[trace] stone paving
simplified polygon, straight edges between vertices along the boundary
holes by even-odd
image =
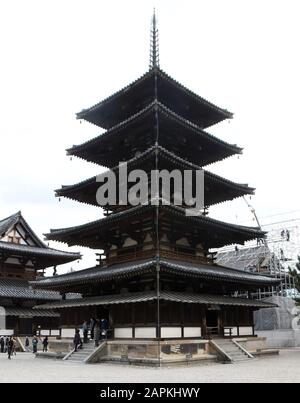
[[[199,383],[216,382],[287,382],[300,383],[300,348],[282,350],[279,356],[258,359],[244,363],[223,365],[219,364],[186,367],[158,368],[147,368],[121,365],[117,364],[99,364],[89,365],[35,358],[32,353],[19,353],[9,361],[5,354],[0,354],[0,383],[13,382],[61,382],[66,383],[70,382],[83,383],[89,382],[98,383],[121,382],[130,383],[139,381],[148,383],[171,382],[195,382]]]

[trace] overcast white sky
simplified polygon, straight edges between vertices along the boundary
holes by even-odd
[[[260,217],[299,209],[299,128],[300,59],[299,52],[300,28],[299,20],[300,4],[298,0],[272,1],[209,0],[164,0],[158,1],[138,0],[68,0],[11,0],[0,2],[0,36],[1,40],[0,83],[0,128],[1,142],[0,171],[0,217],[5,217],[19,210],[40,236],[50,229],[75,225],[99,218],[102,214],[101,209],[65,200],[58,202],[52,191],[64,184],[72,184],[101,172],[97,166],[78,159],[69,160],[64,149],[98,135],[100,131],[97,127],[87,123],[80,124],[75,118],[75,113],[96,103],[137,78],[148,69],[149,53],[149,30],[153,5],[157,10],[159,25],[161,67],[173,77],[205,98],[233,112],[235,116],[230,123],[224,122],[209,129],[212,134],[245,148],[243,155],[216,164],[209,169],[230,179],[257,187],[256,195],[251,201]],[[231,222],[250,223],[251,215],[242,199],[211,209],[211,216]],[[85,251],[85,258],[80,264],[72,263],[74,269],[87,267],[94,264],[94,255]],[[51,243],[54,247],[66,249],[66,245]]]

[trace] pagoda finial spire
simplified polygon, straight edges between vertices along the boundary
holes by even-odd
[[[156,67],[159,67],[159,47],[158,34],[157,21],[155,9],[154,7],[153,14],[151,23],[150,42],[150,59],[149,68],[150,70]]]

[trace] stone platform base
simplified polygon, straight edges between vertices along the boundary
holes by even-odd
[[[253,356],[257,358],[263,358],[270,356],[279,355],[280,351],[277,349],[265,349],[267,350],[262,350],[255,352],[252,353]]]
[[[183,365],[189,365],[197,363],[201,363],[216,362],[217,356],[211,353],[208,341],[200,339],[194,340],[180,339],[164,341],[150,340],[138,340],[115,340],[107,341],[106,346],[99,353],[93,357],[92,363],[106,362],[119,363],[147,366],[160,366]]]
[[[49,351],[54,352],[65,355],[71,351],[74,347],[73,340],[71,339],[65,339],[59,340],[53,339],[49,339],[49,343],[48,347]]]
[[[96,363],[107,362],[127,365],[154,366],[159,367],[200,365],[206,365],[217,362],[217,353],[207,340],[201,339],[185,339],[167,339],[158,341],[153,339],[143,339],[109,340],[100,348],[90,356],[89,363]],[[266,337],[242,337],[234,339],[249,352],[257,357],[267,356],[271,354],[278,354],[278,350],[269,350],[267,344]],[[38,353],[37,358],[45,358],[60,359],[74,348],[71,339],[64,339],[60,340],[51,340],[49,344],[49,353]]]
[[[63,359],[65,355],[64,353],[48,352],[39,352],[35,354],[36,359],[37,358],[41,358],[54,359],[61,360]]]
[[[142,366],[163,367],[181,366],[204,365],[208,365],[213,363],[217,363],[217,357],[213,355],[208,355],[199,359],[177,360],[170,360],[148,359],[138,359],[128,358],[127,360],[123,360],[118,358],[106,357],[101,358],[100,363],[106,362],[111,364],[126,365]]]
[[[209,364],[217,362],[217,353],[210,345],[208,340],[198,339],[182,339],[162,340],[158,342],[157,340],[131,340],[115,340],[107,341],[106,346],[98,352],[100,354],[95,354],[89,363],[96,363],[107,362],[130,365],[157,366],[168,366]],[[248,337],[236,339],[242,346],[252,353],[262,353],[266,348],[266,342],[265,338],[257,337]]]

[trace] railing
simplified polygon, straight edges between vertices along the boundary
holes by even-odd
[[[86,364],[90,363],[94,363],[98,362],[100,357],[98,357],[99,353],[106,347],[107,343],[107,342],[105,339],[103,342],[102,340],[98,347],[94,348],[96,349],[84,359],[84,363]]]
[[[119,255],[111,257],[107,257],[106,261],[108,265],[109,264],[120,263],[131,261],[133,261],[139,259],[141,260],[153,257],[155,257],[157,251],[153,250],[147,250],[145,251],[137,251],[129,253]]]
[[[54,329],[40,328],[42,329],[37,329],[36,334],[40,337],[46,336],[53,337],[61,337],[61,329],[57,328],[58,329]]]
[[[209,341],[210,346],[214,348],[217,351],[218,357],[222,358],[222,361],[228,362],[232,362],[232,358],[226,351],[222,349],[222,347],[217,344],[217,343],[212,340]]]
[[[214,337],[215,336],[222,336],[226,338],[239,337],[244,337],[255,336],[255,333],[254,326],[240,326],[236,325],[238,326],[226,326],[222,328],[222,332],[219,331],[221,330],[217,327],[207,327],[207,338],[210,339]]]
[[[208,339],[211,339],[211,337],[216,336],[220,335],[219,334],[219,328],[217,327],[207,327],[206,330],[207,335]]]
[[[231,341],[245,354],[249,357],[249,358],[254,359],[254,356],[249,352],[240,344],[234,340]]]
[[[255,331],[254,326],[248,325],[250,326],[240,326],[236,325],[238,326],[226,326],[222,329],[224,329],[224,337],[240,337],[255,336]]]
[[[128,253],[125,248],[113,251],[115,255],[111,256],[107,256],[105,261],[106,263],[101,264],[101,265],[118,263],[132,261],[139,259],[141,260],[157,256],[157,250],[154,248],[142,250],[137,246],[134,251],[132,247],[128,249]],[[182,251],[181,249],[175,247],[175,248],[169,250],[162,247],[170,247],[170,245],[165,243],[160,244],[159,254],[160,256],[168,259],[172,259],[198,263],[203,264],[212,264],[213,262],[212,258],[196,255],[195,253]],[[148,246],[145,243],[144,246]]]
[[[21,270],[23,269],[21,267],[19,271],[0,271],[0,278],[2,278],[14,280],[30,280],[34,281],[37,277],[37,276],[36,272],[32,273],[27,273]]]
[[[202,263],[203,264],[211,264],[212,260],[202,256],[198,256],[194,254],[184,252],[176,250],[172,251],[162,250],[160,250],[160,256],[167,258],[186,261]]]
[[[233,329],[233,327],[224,327],[224,337],[232,337]]]

